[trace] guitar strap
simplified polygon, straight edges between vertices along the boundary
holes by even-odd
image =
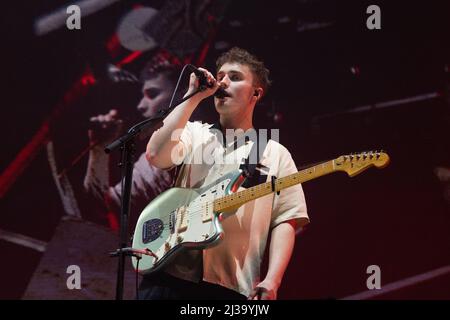
[[[249,136],[245,136],[246,142],[250,140],[253,142],[252,147],[248,155],[244,160],[244,163],[241,164],[239,169],[242,171],[246,179],[242,185],[242,187],[247,188],[266,182],[267,175],[262,173],[261,169],[266,167],[260,163],[262,155],[263,154],[268,141],[270,140],[270,130],[268,130],[268,135],[263,146],[261,144],[256,134],[256,140],[252,139],[251,140]],[[251,161],[255,159],[257,161]],[[268,173],[268,168],[266,168],[266,169]]]
[[[266,182],[267,176],[260,170],[264,168],[268,173],[268,168],[260,164],[261,158],[263,154],[268,142],[271,138],[271,130],[267,130],[267,136],[263,144],[259,140],[257,135],[245,136],[246,144],[249,140],[253,142],[251,149],[247,157],[243,161],[239,168],[244,174],[246,178],[241,187],[247,188]],[[182,163],[173,169],[173,180],[172,187],[179,186],[185,186],[186,181],[180,181],[180,177],[181,171],[186,169]],[[211,128],[221,131],[220,123],[215,123]],[[181,176],[187,177],[186,172]]]

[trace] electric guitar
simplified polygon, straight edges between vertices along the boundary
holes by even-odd
[[[223,235],[220,219],[220,213],[235,210],[245,203],[274,192],[279,192],[283,189],[338,171],[344,171],[352,177],[371,167],[383,168],[389,164],[389,156],[383,152],[366,152],[341,156],[337,158],[308,168],[287,176],[283,177],[237,192],[239,187],[246,178],[241,170],[232,171],[208,186],[196,189],[180,188],[172,188],[162,193],[157,197],[142,211],[136,225],[132,243],[133,249],[140,253],[138,257],[132,256],[133,267],[141,274],[149,274],[155,272],[165,265],[179,252],[186,249],[203,249],[217,244]]]

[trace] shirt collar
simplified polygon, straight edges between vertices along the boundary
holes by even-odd
[[[221,122],[215,122],[215,123],[211,125],[210,129],[214,129],[218,131],[214,131],[215,134],[222,134],[222,138],[223,144],[222,144],[225,148],[225,143],[227,142],[227,138],[223,135],[222,127],[220,123]],[[242,144],[242,139],[246,138],[248,139],[250,138],[243,133],[238,136],[235,136],[233,141],[229,142],[226,146],[227,147],[234,146],[232,145],[237,146],[239,142],[241,146]],[[251,141],[247,139],[246,144],[247,144]]]

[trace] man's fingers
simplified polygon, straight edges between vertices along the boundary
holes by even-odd
[[[207,83],[214,86],[217,82],[212,73],[207,70],[203,68],[198,68],[199,71],[203,72],[204,76],[205,75]],[[192,79],[196,78],[194,79],[198,80],[196,75],[194,74],[196,73],[191,73],[191,79]]]
[[[263,287],[256,287],[251,293],[248,298],[248,300],[272,300],[277,299],[273,290],[269,290]]]
[[[257,291],[255,290],[257,289],[253,289],[251,293],[250,294],[247,299],[249,300],[253,300],[255,296]]]
[[[250,295],[249,294],[248,300],[260,300],[262,295],[264,291],[268,291],[267,290],[261,287],[257,287],[255,288],[254,288]]]
[[[123,123],[123,120],[118,117],[118,111],[115,109],[111,109],[108,114],[103,114],[91,117],[89,122],[96,122],[100,124],[102,128],[106,128],[107,127],[111,124],[120,125]]]

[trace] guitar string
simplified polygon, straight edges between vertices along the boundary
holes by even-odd
[[[307,169],[308,170],[302,170],[293,178],[291,174],[291,178],[284,181],[289,184],[282,189],[293,186],[298,184],[298,182],[293,180],[301,177],[311,175],[312,171]],[[192,207],[185,216],[188,218],[203,212],[205,206],[204,202]],[[170,215],[167,215],[161,219],[160,219],[165,227],[170,226],[170,221],[166,221],[171,219]],[[258,186],[255,186],[253,191],[256,192],[267,189],[267,184],[262,184]],[[207,205],[213,205],[217,199],[216,197],[213,201],[207,202]],[[175,225],[179,219],[180,214],[176,213]],[[237,194],[228,194],[219,198],[224,198],[228,196],[232,196]],[[232,201],[237,198],[231,198],[230,201]],[[290,182],[295,182],[291,185]],[[243,197],[247,197],[244,194]],[[250,190],[249,188],[245,190]],[[269,194],[274,192],[270,192]],[[316,172],[316,170],[313,171]]]
[[[203,208],[205,204],[200,203],[198,205],[191,207],[187,214],[185,214],[185,218],[191,218],[195,216],[204,212]],[[256,187],[253,191],[256,193],[261,191],[265,191],[270,185],[266,185],[266,182],[260,185],[261,187],[256,186]],[[165,216],[160,219],[165,227],[170,226],[170,214]],[[310,174],[310,172],[301,172],[300,170],[298,177],[306,176]],[[216,198],[212,201],[208,202],[208,205],[212,205],[218,199]],[[224,198],[228,196],[232,196],[238,194],[236,193],[230,194],[219,198]],[[290,187],[298,184],[296,180],[295,183],[291,185],[285,187]],[[250,188],[239,192],[250,191]],[[180,215],[181,214],[176,213],[178,220]],[[233,202],[236,198],[228,200]],[[290,180],[297,179],[297,177],[293,178],[293,176]],[[285,180],[287,184],[289,184],[289,180]],[[248,197],[248,195],[242,195],[242,197]],[[272,191],[268,194],[273,193]]]
[[[302,170],[291,175],[285,176],[287,177],[282,178],[286,185],[282,189],[296,185],[298,182],[297,178],[302,179],[300,178],[308,176],[312,173],[311,168],[309,169]],[[204,206],[206,205],[201,203],[188,209],[188,213],[181,219],[190,218],[204,212]],[[269,185],[267,185],[267,182],[260,185],[253,187],[256,194],[261,191],[265,191]],[[170,226],[170,219],[171,219],[170,215],[166,215],[160,219],[165,227]],[[238,194],[236,193],[230,194],[220,197],[222,199],[228,196],[232,196]],[[214,200],[207,203],[208,205],[212,205],[217,199],[216,197]],[[180,219],[180,215],[178,212],[176,215],[176,220]],[[250,188],[240,192],[252,190]],[[237,198],[233,198],[228,201],[233,201]],[[249,195],[241,195],[245,198]],[[294,174],[298,174],[297,176],[293,176]],[[289,180],[285,178],[290,177]],[[268,194],[273,193],[272,191]],[[313,171],[316,173],[316,170]]]
[[[184,217],[180,217],[180,213],[176,213],[175,226],[176,227],[177,221],[179,218],[183,219],[191,217],[200,213],[204,212],[205,203],[201,203],[197,205],[192,207]],[[308,176],[313,172],[309,169],[307,169],[299,171],[297,176],[290,175],[291,177],[290,179],[286,179],[285,182],[287,185],[281,189],[293,186],[298,184],[297,179],[304,176]],[[167,216],[161,218],[164,227],[170,226],[171,222],[167,221],[172,219],[170,215],[165,215]],[[263,192],[268,186],[264,184],[259,185],[255,187],[254,192],[259,192],[262,188]],[[214,197],[214,200],[205,204],[214,206],[214,202],[218,199]],[[228,196],[232,196],[237,194],[228,194],[219,198],[224,198]],[[232,201],[237,198],[232,198],[228,201]],[[293,179],[297,180],[294,183]],[[314,170],[314,173],[316,173],[316,170]],[[247,197],[244,194],[243,197]],[[245,190],[250,190],[249,188]]]
[[[289,185],[284,187],[285,188],[290,187],[298,184],[296,180],[291,186],[289,182],[294,182],[291,180],[308,176],[312,173],[312,167],[308,169],[302,170],[293,174],[299,174],[295,177],[291,177],[288,181],[287,179],[285,183]],[[201,203],[188,209],[188,213],[184,216],[188,218],[201,214],[204,210],[204,204]],[[256,186],[254,192],[258,192],[267,188],[266,182],[260,185],[261,187]],[[161,219],[164,222],[166,222],[165,225],[169,224],[169,221],[166,220],[171,218],[169,214],[165,220]],[[228,196],[232,196],[237,194],[229,194],[220,198],[224,198]],[[217,198],[212,201],[207,204],[212,205],[217,199]],[[314,168],[314,173],[316,173],[316,169],[321,169],[319,168]],[[327,161],[321,164],[323,169],[323,164],[328,163]],[[237,198],[233,198],[228,201],[233,201]],[[244,198],[249,196],[247,195],[243,195]],[[245,191],[252,190],[250,189],[246,189]],[[283,178],[284,179],[290,176],[288,176]],[[179,215],[177,212],[177,218]]]
[[[215,198],[215,199],[206,203],[201,203],[191,207],[189,207],[188,212],[186,216],[190,217],[194,215],[196,215],[203,212],[205,206],[208,205],[213,206],[215,201],[219,199],[223,199],[228,196],[233,196],[235,197],[230,197],[229,202],[234,201],[236,201],[236,199],[241,199],[241,198],[246,200],[250,197],[253,197],[255,193],[257,194],[261,192],[262,191],[267,191],[270,185],[265,185],[267,186],[262,186],[254,189],[252,194],[243,194],[239,196],[235,193]],[[272,192],[261,195],[262,196],[272,193]],[[244,191],[249,191],[252,189],[247,189]],[[253,198],[249,201],[254,200]],[[179,215],[179,213],[176,214]]]
[[[192,218],[192,217],[202,213],[204,212],[204,204],[199,204],[197,205],[192,207],[188,212],[183,218],[180,218],[180,214],[178,213],[176,214],[178,219]],[[165,227],[170,226],[170,219],[171,219],[170,215],[166,215],[160,219],[163,223],[164,228]],[[258,188],[259,190],[252,190],[255,192],[261,191],[265,191],[267,190],[267,186]],[[218,199],[217,198],[212,201],[208,202],[208,205],[213,205],[214,201]],[[249,195],[243,195],[240,197],[248,198]],[[268,195],[274,192],[270,192],[270,193],[264,195]],[[236,195],[234,194],[229,194],[232,195]],[[249,190],[251,189],[247,189],[245,190]],[[221,197],[219,198],[223,198],[225,197]]]

